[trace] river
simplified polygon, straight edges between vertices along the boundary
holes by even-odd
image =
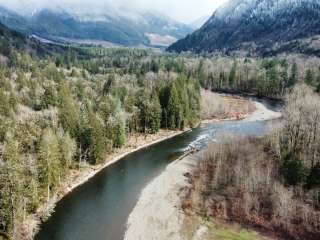
[[[140,193],[148,183],[162,172],[166,167],[170,163],[180,156],[191,147],[204,148],[208,142],[213,140],[220,134],[228,133],[246,135],[262,135],[266,132],[267,126],[271,121],[244,122],[229,121],[225,122],[209,123],[198,127],[189,132],[157,144],[129,155],[99,173],[89,181],[76,189],[59,202],[49,220],[41,225],[41,229],[35,239],[38,240],[122,240],[126,229],[126,225],[128,217],[138,201]],[[279,104],[272,104],[269,102],[263,101],[268,107],[277,110],[281,107]]]

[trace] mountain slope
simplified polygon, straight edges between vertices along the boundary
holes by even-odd
[[[27,41],[25,37],[21,34],[17,32],[13,31],[12,31],[2,24],[0,22],[0,52],[2,55],[9,56],[11,53],[12,49],[20,50],[24,50],[25,49],[27,45]]]
[[[45,9],[35,10],[30,13],[18,13],[3,7],[0,10],[0,21],[11,28],[29,35],[36,35],[42,38],[53,40],[61,39],[99,40],[127,46],[152,45],[148,34],[156,34],[160,36],[169,36],[178,39],[182,38],[192,31],[191,28],[159,14],[151,12],[143,12],[124,9],[103,9],[95,11],[90,11],[82,8],[60,7],[49,9]]]
[[[27,37],[23,34],[14,30],[10,29],[1,23],[0,24],[0,58],[2,62],[3,56],[12,60],[15,60],[16,56],[16,53],[28,53],[34,56],[40,57],[40,58],[48,56],[54,56],[58,54],[64,54],[71,53],[75,55],[79,58],[87,57],[87,53],[77,48],[72,48],[65,46],[41,42],[35,38],[31,38]]]
[[[184,51],[203,52],[212,52],[219,51],[227,54],[237,51],[242,51],[248,54],[271,55],[279,53],[291,51],[303,53],[309,53],[320,54],[320,41],[318,36],[320,33],[320,1],[316,0],[231,0],[215,12],[202,28],[192,34],[170,46],[168,50],[180,52]]]

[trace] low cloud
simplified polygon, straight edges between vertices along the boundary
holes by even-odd
[[[205,15],[209,15],[213,13],[217,7],[228,0],[115,0],[46,0],[0,0],[0,4],[13,9],[20,11],[25,9],[40,8],[52,8],[57,7],[70,6],[85,7],[90,6],[90,9],[97,8],[112,6],[113,7],[123,7],[140,9],[147,10],[155,10],[161,13],[163,13],[177,20],[184,22],[190,22],[197,18],[201,17]]]

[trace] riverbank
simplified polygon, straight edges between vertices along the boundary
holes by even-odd
[[[202,90],[201,95],[201,115],[202,123],[205,123],[221,121],[243,120],[257,110],[256,103],[250,100],[250,99],[235,95],[215,93],[207,90]]]
[[[71,170],[68,177],[55,193],[48,202],[46,202],[39,207],[36,213],[26,218],[21,231],[24,239],[32,239],[39,229],[40,224],[48,218],[50,217],[57,203],[76,188],[88,181],[103,169],[120,160],[127,155],[139,150],[189,131],[189,128],[184,131],[168,131],[162,130],[158,133],[154,135],[136,135],[129,137],[124,148],[122,148],[109,155],[106,160],[105,164],[102,165],[92,166],[88,164],[82,164],[80,169],[74,170],[76,169]],[[228,118],[232,119],[234,112],[244,116],[256,109],[251,102],[247,99],[235,96],[229,96],[227,95],[220,97],[213,93],[207,93],[212,102],[212,99],[217,100],[218,97],[224,106],[228,106],[227,110],[225,109],[224,114],[216,116],[215,119],[217,121]]]
[[[252,113],[246,116],[246,117],[242,120],[246,122],[259,121],[264,121],[276,119],[281,118],[282,114],[279,112],[273,111],[265,107],[262,103],[258,102],[255,102],[255,104],[256,110]]]
[[[58,202],[67,195],[81,185],[88,181],[97,174],[109,166],[115,163],[123,158],[128,155],[135,152],[149,147],[153,145],[190,131],[190,129],[186,129],[182,131],[160,130],[159,133],[151,135],[134,135],[129,138],[126,143],[126,146],[108,155],[104,164],[93,166],[86,164],[82,164],[81,168],[76,170],[75,169],[71,170],[69,175],[56,191],[50,198],[48,202],[42,204],[37,210],[35,214],[28,216],[21,227],[21,238],[26,240],[33,239],[36,234],[39,230],[39,227],[42,222],[49,218],[55,207]]]
[[[203,153],[201,152],[191,155],[190,155],[169,165],[165,171],[158,177],[151,182],[142,192],[139,200],[136,206],[130,215],[128,220],[127,231],[125,235],[125,240],[151,239],[156,240],[160,240],[164,239],[171,240],[194,239],[194,240],[203,239],[202,235],[206,234],[206,227],[200,226],[193,231],[193,235],[189,238],[185,238],[184,233],[185,228],[184,224],[187,217],[181,209],[180,205],[181,203],[180,199],[181,189],[189,186],[187,175],[192,170],[196,163]],[[244,118],[242,121],[262,121],[274,119],[281,117],[281,113],[274,112],[268,109],[262,104],[258,102],[255,102],[256,110]],[[206,121],[204,122],[218,121],[214,119]]]
[[[128,227],[124,240],[146,240],[144,239],[161,240],[166,239],[179,240],[183,239],[180,233],[180,229],[186,217],[180,207],[180,202],[179,191],[188,184],[187,179],[184,174],[191,171],[199,155],[199,154],[190,155],[169,165],[163,173],[155,179],[142,191],[141,196],[136,206],[130,215],[128,221]]]
[[[248,122],[261,121],[276,119],[281,118],[282,114],[279,112],[273,111],[267,108],[263,103],[255,101],[251,101],[245,98],[226,94],[208,93],[218,97],[227,103],[221,104],[226,110],[221,111],[221,115],[210,117],[205,117],[202,123],[208,123],[224,121],[244,121]]]
[[[39,230],[41,222],[46,221],[51,215],[57,203],[76,188],[88,181],[101,171],[112,164],[120,160],[127,155],[134,152],[148,147],[152,145],[189,131],[191,129],[187,129],[183,131],[176,131],[162,130],[158,133],[153,135],[136,135],[132,136],[127,139],[126,146],[116,151],[108,156],[104,164],[93,166],[85,163],[81,164],[81,168],[70,170],[69,175],[50,198],[48,202],[44,198],[42,203],[34,215],[27,216],[21,227],[22,239],[32,239]],[[213,93],[209,91],[202,91],[202,99],[206,99],[208,100],[205,105],[209,106],[211,102],[219,103],[210,109],[210,119],[213,120],[219,121],[223,119],[242,119],[249,113],[255,110],[253,104],[247,99],[240,97],[228,95],[222,95]]]

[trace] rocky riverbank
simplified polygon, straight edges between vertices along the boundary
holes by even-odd
[[[139,200],[136,206],[130,215],[128,220],[127,231],[125,235],[125,240],[143,240],[147,239],[158,240],[180,240],[185,239],[182,235],[184,223],[186,217],[180,206],[180,194],[182,189],[188,186],[188,179],[186,175],[195,165],[197,161],[201,156],[202,152],[200,152],[176,161],[168,166],[166,170],[149,184],[142,192]],[[258,102],[254,102],[255,104],[256,110],[244,118],[242,121],[261,121],[275,119],[281,117],[281,113],[267,109],[264,105]],[[201,236],[203,228],[201,228],[196,231],[194,237],[191,239],[199,239],[199,233]]]

